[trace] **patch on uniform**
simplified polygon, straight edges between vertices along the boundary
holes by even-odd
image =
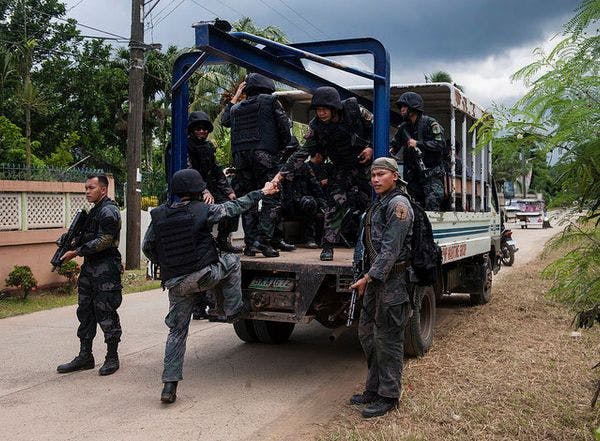
[[[367,109],[361,106],[360,105],[361,116],[365,121],[369,121],[369,122],[373,120],[373,114],[367,110]]]
[[[304,139],[306,139],[307,140],[312,138],[314,134],[312,129],[309,128],[305,134],[304,135]]]
[[[399,203],[395,208],[395,213],[396,217],[400,220],[406,220],[408,217],[409,213],[409,209],[405,204],[401,203]]]
[[[436,122],[434,122],[431,127],[432,131],[433,134],[437,135],[442,133],[442,130],[440,124]]]

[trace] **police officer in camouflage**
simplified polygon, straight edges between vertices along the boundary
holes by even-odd
[[[307,157],[319,151],[330,160],[333,165],[331,174],[328,179],[328,203],[324,221],[323,249],[320,256],[321,260],[328,261],[333,259],[333,246],[339,241],[341,224],[339,221],[340,215],[346,212],[349,206],[348,194],[353,187],[357,187],[360,192],[368,196],[371,191],[369,186],[366,166],[372,158],[373,150],[370,146],[372,123],[372,115],[358,104],[354,97],[342,101],[337,90],[333,87],[325,86],[316,89],[311,100],[311,108],[315,110],[316,116],[310,122],[304,145],[293,154],[284,165],[281,172],[275,176],[274,182],[281,182],[285,173],[302,166]]]
[[[396,102],[400,109],[404,122],[399,125],[391,144],[391,153],[396,156],[403,148],[404,174],[405,179],[408,183],[408,192],[426,211],[440,211],[444,196],[444,187],[443,183],[444,175],[443,153],[445,148],[445,142],[443,129],[439,123],[433,118],[424,114],[424,105],[422,97],[414,92],[404,92]]]
[[[215,153],[216,149],[213,143],[206,138],[213,130],[213,125],[206,113],[201,111],[196,111],[189,114],[187,127],[188,135],[187,142],[188,166],[199,171],[206,183],[207,187],[203,194],[203,199],[206,204],[220,203],[236,199],[235,193],[226,178],[222,168],[217,164]],[[224,218],[218,225],[217,244],[221,251],[228,252],[241,253],[243,250],[231,244],[229,235],[237,229],[239,218]]]
[[[171,192],[179,197],[179,202],[163,204],[151,212],[152,220],[143,240],[143,252],[152,261],[160,264],[163,287],[169,290],[169,311],[164,321],[170,329],[166,344],[162,380],[164,384],[160,400],[169,404],[176,400],[177,383],[182,379],[183,363],[190,320],[196,299],[200,292],[211,290],[220,299],[228,321],[234,321],[249,312],[242,299],[240,258],[232,253],[219,254],[211,233],[213,225],[225,218],[238,216],[256,205],[263,197],[275,194],[279,189],[268,181],[261,190],[252,191],[237,199],[220,204],[206,204],[200,198],[207,185],[195,169],[183,169],[173,175]]]
[[[368,369],[365,391],[352,397],[351,404],[366,405],[361,412],[365,418],[383,415],[396,406],[400,397],[403,360],[404,329],[410,312],[409,297],[405,270],[411,256],[411,245],[413,213],[409,200],[398,186],[399,178],[397,162],[391,158],[378,158],[373,163],[371,169],[371,183],[378,197],[367,211],[361,226],[361,238],[366,254],[365,264],[366,272],[350,288],[358,290],[358,294],[363,296],[363,306],[360,317],[358,334],[361,344],[366,356]]]
[[[79,256],[84,258],[78,280],[78,301],[77,316],[80,323],[77,334],[80,340],[80,352],[71,362],[59,365],[56,371],[63,373],[94,368],[95,363],[92,351],[92,344],[99,324],[102,330],[107,348],[105,362],[99,370],[99,375],[110,375],[119,369],[118,346],[122,333],[120,321],[117,310],[122,300],[121,275],[122,271],[121,256],[118,249],[121,221],[118,206],[107,196],[108,186],[108,178],[103,175],[88,176],[85,186],[87,201],[94,204],[87,217],[76,250],[67,251],[60,259],[65,262]]]
[[[240,85],[235,95],[225,108],[221,118],[222,125],[231,128],[231,148],[235,170],[234,188],[238,197],[259,189],[277,173],[279,152],[289,145],[291,140],[291,122],[278,100],[272,94],[276,89],[272,80],[257,73],[250,73]],[[277,257],[279,253],[270,242],[281,211],[280,200],[276,195],[263,198],[261,211],[254,207],[242,216],[246,247],[244,251],[245,255],[252,256],[260,252],[266,257]],[[280,240],[275,246],[281,250],[289,251],[294,248]],[[246,99],[241,100],[242,93],[246,95]]]

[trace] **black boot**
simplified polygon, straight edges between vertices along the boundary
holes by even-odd
[[[286,243],[284,240],[280,240],[271,243],[272,247],[275,249],[283,251],[292,251],[296,249],[294,245]]]
[[[120,366],[117,352],[118,346],[118,342],[107,343],[107,354],[105,358],[105,362],[99,370],[99,375],[103,376],[112,374],[118,370]]]
[[[279,252],[274,249],[270,246],[265,244],[258,241],[254,241],[251,247],[247,248],[248,252],[252,252],[255,253],[260,252],[266,257],[279,257]],[[253,255],[251,254],[247,254],[245,249],[244,254],[247,255]]]
[[[230,253],[242,253],[243,249],[241,247],[237,247],[232,244],[229,240],[228,237],[219,237],[218,235],[217,240],[218,248],[219,248],[221,252]]]
[[[165,403],[171,403],[175,402],[177,396],[176,393],[178,382],[175,381],[171,382],[165,382],[161,394],[161,401]]]
[[[307,248],[312,249],[317,249],[318,247],[318,245],[315,239],[310,237],[308,237],[305,242],[304,246]]]
[[[361,394],[356,394],[351,397],[350,402],[351,404],[358,405],[369,404],[373,403],[379,399],[379,395],[375,392],[370,391],[366,391]]]
[[[80,347],[80,352],[71,362],[59,365],[56,370],[60,373],[67,373],[76,371],[80,370],[84,370],[93,369],[95,365],[94,358],[92,354],[92,340],[81,340]]]
[[[398,398],[379,397],[379,399],[373,403],[364,408],[362,412],[363,417],[368,418],[379,416],[381,416],[385,414],[394,408],[398,405]]]
[[[332,261],[333,259],[333,253],[334,255],[333,248],[330,246],[324,246],[322,251],[320,255],[320,260],[323,261]]]

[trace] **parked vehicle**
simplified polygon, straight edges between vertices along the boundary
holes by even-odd
[[[513,231],[507,228],[502,231],[500,247],[500,257],[502,265],[507,266],[511,266],[514,264],[515,254],[518,249],[516,242],[512,237]]]
[[[544,213],[545,205],[544,201],[539,199],[528,198],[526,199],[521,199],[517,200],[517,205],[519,209],[516,213],[516,217],[522,229],[526,229],[530,226],[536,226],[543,227],[544,219]]]

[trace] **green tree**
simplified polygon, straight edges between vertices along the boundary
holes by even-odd
[[[464,92],[464,87],[453,82],[451,75],[447,72],[443,71],[436,71],[428,75],[425,75],[425,79],[429,84],[429,82],[434,83],[441,82],[453,84],[455,87]]]

